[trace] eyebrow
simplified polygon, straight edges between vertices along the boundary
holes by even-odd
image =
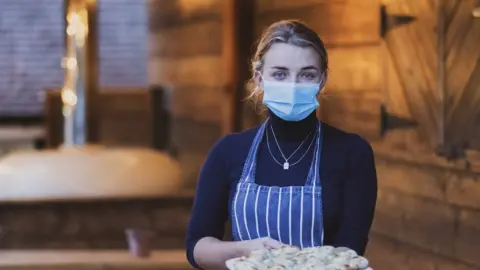
[[[279,70],[287,71],[288,69],[287,67],[279,66],[274,66],[271,68]],[[314,66],[307,66],[300,69],[303,70],[310,70],[312,69],[317,70],[319,69]]]
[[[303,67],[302,70],[311,70],[309,69],[319,70],[314,66],[306,66],[308,67]]]

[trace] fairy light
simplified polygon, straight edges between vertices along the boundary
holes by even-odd
[[[473,16],[476,18],[480,18],[480,6],[476,7],[472,12]]]
[[[63,105],[62,113],[63,113],[65,120],[65,128],[64,133],[65,144],[73,144],[74,130],[74,116],[78,100],[77,83],[79,76],[79,59],[77,53],[83,48],[88,32],[88,27],[86,22],[87,12],[85,9],[78,9],[78,5],[77,8],[72,8],[72,11],[67,14],[67,22],[66,31],[68,42],[67,41],[66,55],[62,60],[61,65],[65,70],[65,80],[64,85],[61,91],[61,98]]]

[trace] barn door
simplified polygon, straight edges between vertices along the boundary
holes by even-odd
[[[474,9],[480,5],[480,2],[473,0],[440,0],[442,5],[442,12],[444,28],[444,66],[446,98],[445,131],[445,154],[452,158],[460,157],[464,155],[463,151],[467,149],[473,149],[480,150],[480,51],[479,47],[480,41],[480,18],[474,17],[472,13]]]
[[[387,143],[404,150],[421,151],[426,151],[430,152],[443,142],[443,112],[442,108],[443,92],[438,81],[438,51],[437,34],[435,30],[437,19],[437,7],[433,0],[414,0],[392,1],[384,0],[383,5],[383,24],[384,48],[383,55],[385,75],[386,111],[389,115],[393,115],[402,121],[396,121],[404,125],[402,129],[394,130],[387,133]]]

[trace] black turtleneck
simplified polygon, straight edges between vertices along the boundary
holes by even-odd
[[[374,213],[377,190],[377,182],[372,148],[366,141],[357,135],[344,132],[322,122],[323,146],[321,155],[320,172],[322,191],[325,245],[350,247],[362,255],[365,250]],[[193,257],[193,250],[198,240],[208,236],[222,239],[224,232],[224,223],[230,219],[230,204],[233,196],[252,142],[259,128],[258,126],[243,132],[231,134],[223,138],[212,148],[201,170],[197,186],[196,195],[186,239],[187,256],[192,266],[197,267]],[[313,157],[314,147],[311,143],[317,135],[316,130],[319,123],[314,112],[302,121],[294,122],[284,121],[271,112],[267,129],[258,150],[255,180],[257,184],[269,186],[304,186]],[[289,157],[299,146],[298,151],[288,160],[292,167],[288,170],[284,170],[282,165],[284,161],[277,145],[275,137],[285,157]]]
[[[314,132],[318,125],[318,121],[315,112],[311,114],[306,118],[298,122],[286,121],[280,118],[273,113],[269,111],[269,122],[273,128],[278,140],[285,141],[300,141],[304,140],[309,133]]]

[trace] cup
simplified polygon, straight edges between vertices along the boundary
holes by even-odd
[[[151,249],[153,239],[155,235],[153,231],[148,230],[136,229],[131,228],[125,230],[126,235],[130,253],[134,256],[140,258],[146,258],[150,257],[151,253]]]

